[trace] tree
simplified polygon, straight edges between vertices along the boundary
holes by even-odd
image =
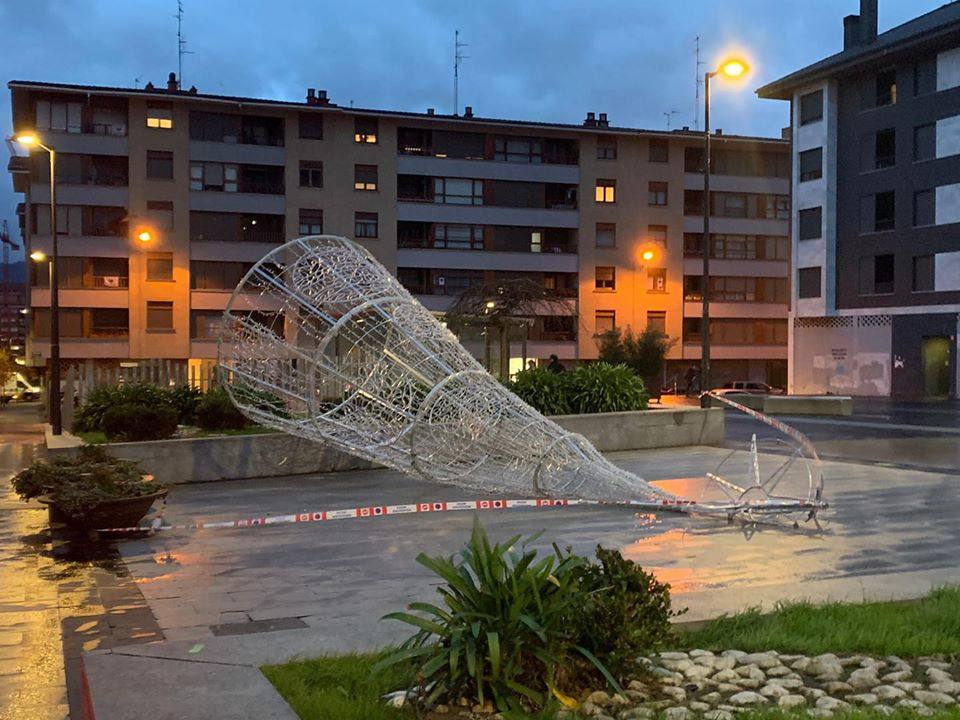
[[[7,382],[14,376],[16,369],[16,364],[8,349],[0,349],[0,387],[6,386]],[[5,390],[2,395],[4,403],[8,399]]]
[[[666,354],[676,341],[658,330],[648,328],[638,335],[634,335],[629,328],[625,331],[616,328],[598,336],[600,351],[600,360],[613,364],[625,364],[632,368],[645,382],[648,388],[657,388],[661,386],[664,363]]]

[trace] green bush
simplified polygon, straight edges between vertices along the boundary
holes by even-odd
[[[24,500],[45,496],[49,497],[61,511],[73,517],[81,516],[105,500],[126,497],[134,497],[151,494],[164,488],[161,484],[144,482],[138,463],[113,458],[96,446],[83,446],[75,458],[56,460],[52,462],[38,461],[14,476],[12,480],[13,490]]]
[[[110,387],[103,387],[95,389],[77,410],[72,428],[73,432],[86,432],[102,430],[103,418],[108,409],[122,405],[136,405],[173,407],[168,390],[150,384],[140,383]]]
[[[446,582],[438,588],[444,607],[426,603],[411,603],[408,608],[421,614],[398,612],[384,616],[413,625],[419,631],[399,649],[379,664],[378,668],[414,660],[427,706],[441,699],[475,698],[481,705],[490,697],[500,710],[518,712],[550,704],[551,693],[579,690],[584,675],[579,668],[586,660],[619,691],[619,685],[588,649],[576,643],[581,633],[570,623],[584,597],[578,589],[578,572],[586,561],[555,547],[553,553],[539,559],[535,550],[527,548],[537,535],[519,543],[520,536],[492,546],[477,519],[470,540],[457,559],[419,555],[416,560]]]
[[[186,384],[173,387],[166,391],[169,402],[176,411],[178,415],[178,423],[184,425],[194,425],[196,408],[203,395],[199,389]]]
[[[227,392],[223,389],[218,387],[211,390],[202,397],[197,404],[195,412],[195,421],[197,426],[206,430],[242,429],[249,424],[249,420],[237,409]]]
[[[242,383],[236,383],[231,386],[233,394],[240,403],[273,415],[284,418],[290,417],[283,399],[270,392]]]
[[[580,366],[569,374],[568,389],[568,402],[572,413],[597,413],[642,410],[647,409],[648,396],[642,379],[625,365],[612,365],[602,362]]]
[[[514,380],[507,384],[508,388],[524,401],[542,413],[548,415],[562,415],[570,413],[568,385],[569,373],[555,373],[543,367],[520,370],[516,375]]]
[[[621,681],[637,671],[636,658],[656,651],[671,638],[670,619],[683,613],[672,610],[668,584],[661,583],[629,559],[623,558],[619,551],[598,547],[596,553],[598,563],[582,566],[575,571],[585,600],[576,606],[577,610],[573,623],[579,630],[578,643],[588,649]]]
[[[101,425],[103,431],[109,441],[130,442],[166,439],[170,437],[176,432],[178,421],[177,412],[171,407],[165,404],[149,405],[128,403],[111,407],[104,413]]]

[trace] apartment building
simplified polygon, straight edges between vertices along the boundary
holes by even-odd
[[[954,2],[878,35],[877,0],[861,0],[859,14],[843,18],[843,50],[759,89],[758,95],[792,102],[793,262],[796,272],[790,328],[790,389],[798,393],[834,392],[911,399],[957,397],[960,308],[960,3]]]
[[[338,107],[321,91],[309,90],[303,103],[221,96],[179,90],[173,76],[165,88],[116,88],[10,81],[15,131],[35,130],[58,151],[62,356],[115,363],[157,358],[200,364],[216,358],[216,327],[229,295],[249,265],[285,239],[320,233],[345,235],[368,247],[428,308],[443,313],[466,287],[524,276],[544,285],[562,299],[532,319],[526,350],[529,358],[544,359],[555,353],[568,363],[597,358],[596,334],[612,327],[658,327],[675,339],[667,379],[699,361],[702,236],[702,136],[691,131],[659,132],[612,126],[605,113],[589,113],[581,125],[480,118],[469,108],[460,116]],[[780,139],[729,136],[718,131],[714,146],[711,309],[715,376],[785,382],[789,269],[789,145]],[[11,162],[16,191],[23,192],[22,227],[30,249],[50,250],[46,157]],[[43,264],[33,267],[28,359],[43,366],[48,355],[49,293]],[[148,244],[135,239],[143,226],[155,230]],[[520,346],[511,349],[512,365],[520,365]]]

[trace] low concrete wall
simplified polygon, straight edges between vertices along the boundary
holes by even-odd
[[[766,397],[763,411],[768,414],[787,415],[835,415],[848,416],[853,414],[853,398],[848,396],[803,396],[799,395],[787,396],[771,396]]]
[[[280,433],[260,434],[108,444],[101,446],[118,458],[140,461],[145,472],[153,474],[158,481],[170,484],[331,472],[372,468],[377,466],[327,446]],[[724,436],[724,415],[722,409],[678,408],[667,410],[560,416],[551,418],[566,429],[582,434],[602,452],[651,448],[722,444]],[[47,451],[50,458],[76,453],[76,446],[66,434],[59,442],[49,442]]]
[[[600,452],[700,445],[722,445],[725,431],[724,412],[721,408],[700,409],[696,408],[676,408],[649,411],[557,416],[551,418],[564,428],[585,436]]]

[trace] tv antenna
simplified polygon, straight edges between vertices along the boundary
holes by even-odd
[[[667,112],[662,112],[666,120],[666,128],[669,132],[671,123],[672,116],[680,113],[676,110],[671,110]]]
[[[459,67],[462,60],[470,57],[461,54],[461,48],[465,47],[468,45],[459,41],[459,29],[455,30],[454,77],[454,115],[459,115],[458,93],[459,95]]]
[[[183,56],[187,54],[193,54],[192,52],[185,49],[187,42],[183,37],[182,32],[182,23],[184,11],[182,0],[177,0],[177,12],[176,16],[177,22],[178,65],[177,84],[177,90],[182,89],[182,72]]]
[[[693,122],[695,130],[699,131],[699,121],[700,89],[703,82],[701,78],[701,68],[706,64],[701,60],[700,47],[700,35],[695,37],[695,55],[696,59],[695,68],[695,95],[694,118]]]

